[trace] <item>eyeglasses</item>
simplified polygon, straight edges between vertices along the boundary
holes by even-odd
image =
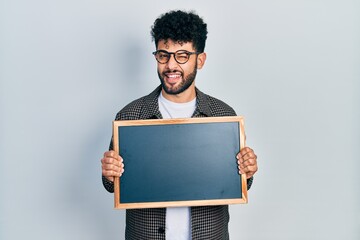
[[[179,50],[175,52],[168,52],[164,50],[158,50],[152,53],[155,57],[157,61],[161,64],[163,64],[167,63],[170,59],[170,58],[173,53],[175,61],[180,64],[185,64],[189,59],[191,55],[196,54],[200,54],[197,52],[189,52],[185,50]]]

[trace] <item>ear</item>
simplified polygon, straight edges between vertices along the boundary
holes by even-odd
[[[205,63],[206,59],[206,53],[204,52],[197,55],[197,69],[202,69]]]

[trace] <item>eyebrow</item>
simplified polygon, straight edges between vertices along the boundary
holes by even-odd
[[[182,49],[177,50],[173,52],[172,52],[162,49],[157,49],[157,51],[164,51],[170,53],[174,53],[180,51],[192,52],[193,51]]]

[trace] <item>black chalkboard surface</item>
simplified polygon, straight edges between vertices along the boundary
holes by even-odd
[[[216,205],[239,203],[247,203],[246,177],[238,174],[236,155],[245,144],[244,138],[243,117],[217,117],[215,118],[165,119],[157,120],[114,121],[113,127],[114,131],[114,149],[124,158],[125,171],[120,179],[115,180],[115,208],[141,208],[183,206]]]

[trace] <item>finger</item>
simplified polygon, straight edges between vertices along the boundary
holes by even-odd
[[[253,153],[251,153],[251,154],[243,156],[243,158],[244,162],[249,161],[256,161],[257,160],[257,156]]]
[[[245,160],[241,159],[237,161],[238,166],[241,166],[239,167],[244,168],[248,166],[252,166],[257,165],[257,162],[255,158],[250,158],[252,159]]]
[[[120,159],[115,158],[111,157],[103,157],[101,160],[102,164],[113,164],[117,166],[120,166],[123,162],[123,160],[120,156]]]
[[[240,153],[242,156],[249,152],[254,151],[249,147],[245,147],[241,149],[240,152]]]
[[[255,174],[258,169],[257,165],[251,165],[253,166],[249,166],[242,168],[244,167],[239,166],[239,173],[243,174],[244,173],[248,175],[250,174],[251,176]]]
[[[242,167],[238,166],[238,172],[240,175],[245,173]]]
[[[103,175],[106,176],[121,176],[124,171],[124,164],[122,164],[119,166],[118,166],[111,164],[103,164],[102,167]]]
[[[102,167],[102,169],[106,170],[110,170],[118,172],[121,172],[122,168],[123,170],[124,165],[122,164],[119,166],[112,164],[103,164]]]
[[[102,159],[101,164],[105,166],[106,165],[112,165],[116,167],[120,167],[123,166],[123,163],[118,161],[116,161],[112,159]]]
[[[257,158],[257,157],[254,152],[255,151],[251,150],[246,152],[241,153],[241,158],[244,158],[242,159],[247,160],[251,158]]]
[[[252,168],[257,169],[257,164],[256,159],[249,159],[249,160],[242,162],[239,160],[238,161],[238,168],[240,169],[244,169],[249,167]]]
[[[239,160],[239,164],[238,162],[239,166],[241,164],[245,167],[255,165],[257,165],[256,155],[255,157],[247,159],[248,158],[244,158],[247,160],[242,159],[242,161]]]
[[[110,151],[108,151],[104,153],[104,158],[113,158],[118,160],[119,161],[122,159],[120,155],[116,152],[112,150]]]
[[[117,172],[112,170],[104,170],[103,168],[102,173],[102,175],[106,177],[119,177],[123,174],[121,172]]]
[[[104,152],[104,157],[115,157],[117,155],[115,151],[112,150]]]
[[[238,160],[238,165],[242,166],[244,169],[244,167],[257,165],[257,163],[256,158],[253,158],[243,161]]]
[[[244,147],[244,149],[243,147],[237,155],[236,158],[240,160],[243,159],[245,160],[244,157],[250,156],[254,154],[253,150],[252,149],[248,147]]]

